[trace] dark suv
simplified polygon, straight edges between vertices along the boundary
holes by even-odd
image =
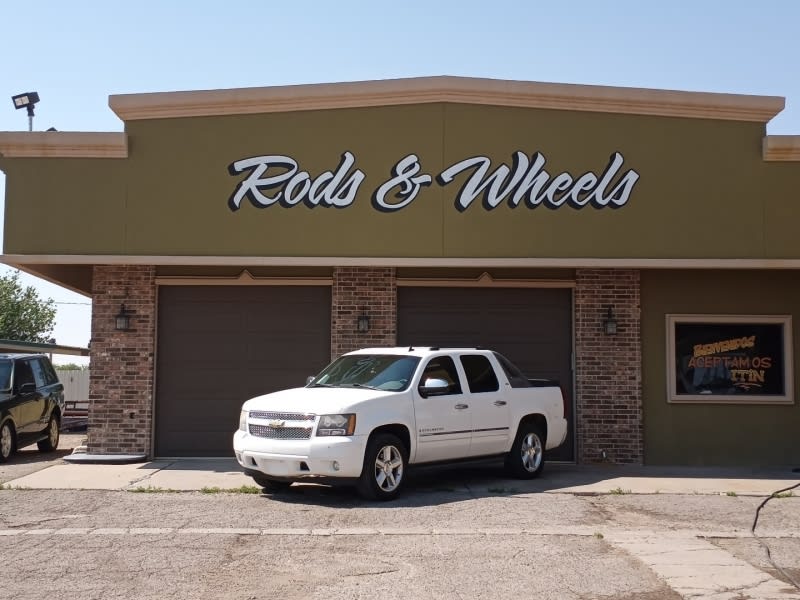
[[[63,388],[49,359],[45,355],[15,354],[0,354],[0,462],[5,462],[15,450],[36,442],[43,453],[55,450],[58,445],[61,418],[64,406],[64,395]]]

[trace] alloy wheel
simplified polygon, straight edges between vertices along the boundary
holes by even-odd
[[[6,458],[10,456],[12,448],[12,436],[10,428],[8,425],[3,425],[0,429],[0,456]]]
[[[542,443],[538,435],[534,433],[528,433],[524,438],[521,445],[521,455],[523,467],[529,472],[533,473],[538,469],[541,464],[543,455]]]
[[[377,453],[374,472],[377,485],[383,492],[392,492],[400,485],[403,475],[403,460],[400,451],[397,447],[389,445],[384,447]]]

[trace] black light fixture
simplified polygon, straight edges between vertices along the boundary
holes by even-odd
[[[130,331],[130,322],[133,311],[127,308],[123,302],[120,308],[119,314],[115,315],[115,329],[118,331]]]
[[[617,332],[617,322],[612,311],[612,306],[608,304],[607,309],[607,313],[605,318],[602,323],[603,327],[603,330],[606,335],[615,335]]]
[[[16,109],[26,108],[29,121],[29,131],[32,131],[32,127],[35,104],[41,101],[37,92],[28,92],[12,96],[12,101]]]
[[[362,314],[359,315],[357,319],[357,332],[361,333],[365,333],[369,331],[370,323],[370,318],[366,313],[366,309],[362,309]]]

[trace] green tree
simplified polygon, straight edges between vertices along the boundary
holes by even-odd
[[[64,364],[58,364],[53,366],[58,370],[63,371],[79,371],[88,370],[88,365],[80,365],[73,363],[68,363]]]
[[[56,310],[53,299],[42,300],[33,286],[24,287],[19,280],[19,272],[15,272],[0,276],[0,339],[19,341],[45,343],[49,341],[55,322]]]

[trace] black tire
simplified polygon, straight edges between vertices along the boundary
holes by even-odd
[[[58,446],[60,437],[60,425],[59,421],[55,415],[51,415],[46,432],[47,432],[47,438],[38,442],[37,443],[38,449],[42,452],[52,452],[56,450]]]
[[[519,479],[532,479],[538,477],[541,473],[545,465],[544,452],[546,445],[546,439],[540,427],[532,423],[522,423],[519,428],[513,444],[505,460],[505,466],[511,475]]]
[[[11,424],[7,421],[0,426],[0,463],[6,462],[14,451],[16,447],[15,431]]]
[[[259,485],[266,492],[272,493],[287,490],[290,486],[292,482],[269,479],[264,474],[250,473],[251,476],[257,485]]]
[[[372,500],[388,501],[397,497],[404,485],[408,458],[408,450],[400,439],[395,434],[381,433],[372,437],[367,444],[362,471],[357,486],[358,493],[365,499]]]

